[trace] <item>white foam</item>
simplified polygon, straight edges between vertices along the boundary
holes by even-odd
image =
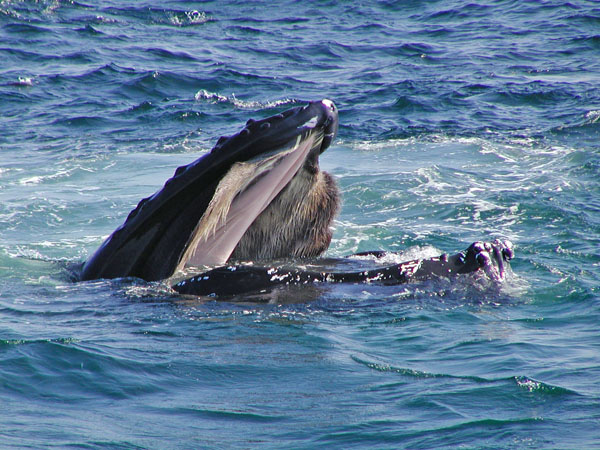
[[[185,18],[181,17],[176,14],[172,15],[169,19],[172,24],[177,26],[194,25],[202,24],[207,22],[211,20],[211,17],[206,14],[205,12],[196,10],[190,11],[185,11]]]
[[[235,93],[232,93],[228,96],[222,95],[218,93],[210,92],[204,89],[201,89],[196,93],[194,97],[196,101],[201,101],[206,100],[212,103],[230,103],[234,106],[241,109],[253,109],[270,108],[296,103],[296,101],[292,99],[284,99],[264,102],[254,101],[246,101],[238,99],[235,95]]]
[[[588,121],[587,123],[592,124],[598,122],[600,119],[600,110],[592,110],[592,111],[587,112],[585,116]]]
[[[19,76],[18,78],[18,82],[16,83],[15,84],[19,86],[31,86],[33,85],[33,81],[32,77],[23,77]]]

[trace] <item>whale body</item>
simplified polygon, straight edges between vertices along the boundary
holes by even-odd
[[[332,238],[331,226],[340,205],[340,192],[332,176],[319,168],[319,157],[333,142],[338,130],[338,109],[332,101],[325,99],[307,104],[261,120],[249,120],[241,131],[232,136],[220,138],[211,151],[189,164],[178,168],[157,193],[140,201],[121,226],[113,232],[83,266],[80,279],[136,277],[149,281],[169,279],[183,270],[198,270],[198,274],[175,283],[172,288],[180,293],[198,295],[231,295],[251,291],[261,291],[277,285],[337,282],[398,284],[435,277],[447,277],[482,270],[493,279],[502,280],[514,252],[510,241],[476,242],[463,252],[366,270],[342,271],[312,270],[269,264],[273,260],[299,260],[318,257],[326,251]],[[386,252],[367,252],[376,258]]]

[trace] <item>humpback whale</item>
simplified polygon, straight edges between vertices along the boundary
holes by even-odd
[[[197,295],[228,295],[264,290],[276,285],[338,282],[395,284],[480,271],[497,280],[503,280],[510,259],[514,256],[510,241],[477,242],[469,246],[465,252],[357,271],[310,270],[270,263],[275,260],[299,261],[320,256],[328,249],[332,236],[331,225],[339,209],[340,193],[333,177],[319,168],[319,157],[332,143],[338,131],[338,109],[332,101],[325,99],[294,108],[261,120],[249,120],[241,131],[229,137],[221,137],[211,151],[189,164],[178,168],[157,193],[140,201],[138,205],[82,266],[81,280],[104,278],[136,277],[149,281],[172,279],[177,273],[197,269],[196,274],[171,286],[179,293]],[[377,251],[360,254],[380,258],[387,253]]]

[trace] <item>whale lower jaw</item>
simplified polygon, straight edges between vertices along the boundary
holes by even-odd
[[[215,266],[225,264],[248,229],[256,219],[291,181],[304,163],[310,151],[321,145],[322,137],[313,135],[302,141],[299,136],[289,150],[283,150],[274,155],[254,161],[236,163],[221,180],[209,205],[194,231],[193,236],[187,250],[183,256],[178,270],[187,267]]]

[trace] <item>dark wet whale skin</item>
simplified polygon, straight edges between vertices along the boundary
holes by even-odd
[[[300,285],[330,283],[374,283],[384,285],[395,285],[431,279],[438,277],[445,278],[482,271],[492,280],[500,282],[504,280],[507,272],[508,263],[514,256],[513,245],[508,241],[497,240],[492,243],[482,242],[475,242],[464,251],[451,256],[444,254],[438,257],[410,261],[369,270],[348,272],[330,271],[312,271],[286,267],[245,265],[228,265],[214,269],[182,281],[173,286],[173,289],[182,294],[206,296],[230,296],[254,292],[265,292],[283,285]],[[365,256],[384,257],[389,252],[375,251],[362,253],[354,256]]]

